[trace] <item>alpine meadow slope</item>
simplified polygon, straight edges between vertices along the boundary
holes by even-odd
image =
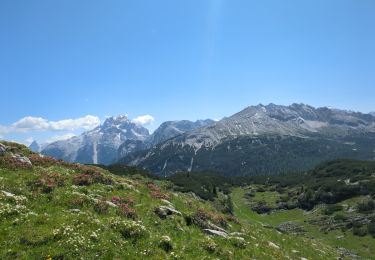
[[[67,163],[33,153],[24,146],[15,143],[1,142],[0,150],[0,259],[66,259],[89,258],[112,259],[117,258],[140,259],[245,259],[249,258],[268,259],[279,259],[283,258],[298,259],[306,258],[323,259],[335,258],[341,255],[340,251],[313,238],[306,236],[297,238],[294,234],[283,234],[254,222],[245,215],[235,215],[218,211],[213,203],[199,199],[193,194],[174,191],[172,184],[165,181],[153,180],[143,176],[142,171],[133,170],[131,174],[125,169],[120,177],[98,167]],[[221,197],[226,195],[218,191]]]

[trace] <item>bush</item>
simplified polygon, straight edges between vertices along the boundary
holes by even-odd
[[[246,248],[247,244],[244,238],[240,237],[230,237],[229,239],[232,245],[238,248],[242,248],[242,249]]]
[[[163,193],[159,191],[151,191],[150,194],[151,198],[156,199],[162,199],[169,200],[170,198],[171,197],[167,194]]]
[[[135,209],[131,208],[129,205],[124,203],[125,204],[120,204],[118,210],[119,214],[120,214],[128,218],[135,220],[137,217],[137,215]]]
[[[96,203],[95,202],[94,208],[95,212],[97,212],[99,214],[107,214],[109,210],[109,206],[107,202],[103,200],[101,200]]]
[[[160,190],[160,188],[155,184],[151,182],[149,182],[148,184],[147,182],[147,186],[151,191],[155,191],[159,192]]]
[[[40,179],[28,183],[28,186],[30,186],[31,190],[36,191],[40,191],[44,193],[49,193],[53,191],[56,187],[61,187],[65,185],[65,182],[66,178],[58,173],[42,173]]]
[[[371,200],[365,200],[357,204],[357,208],[359,212],[366,213],[373,211],[375,208],[375,201],[370,199]]]
[[[123,237],[127,239],[138,239],[146,235],[147,233],[146,228],[140,223],[142,222],[128,221],[116,220],[111,223],[113,228],[120,232]]]
[[[214,253],[217,249],[217,244],[209,237],[208,237],[203,241],[202,245],[203,243],[203,248],[210,253]]]
[[[111,176],[106,176],[99,171],[95,169],[87,168],[84,173],[76,174],[73,178],[73,183],[74,185],[83,186],[87,186],[91,185],[95,183],[107,184],[108,185],[112,184],[115,182],[109,177]]]
[[[326,215],[331,215],[335,212],[340,211],[344,208],[340,205],[336,204],[329,204],[324,208],[323,213]]]
[[[0,157],[0,167],[3,167],[11,170],[24,169],[31,169],[32,167],[33,166],[27,163],[23,162],[22,162],[14,158],[10,157]]]
[[[341,214],[337,214],[334,216],[334,220],[339,221],[341,221],[342,222],[347,220],[347,217],[345,215]]]
[[[270,206],[269,207],[265,201],[259,201],[256,205],[252,206],[252,210],[259,214],[264,214],[269,212],[273,209]]]
[[[366,227],[362,226],[360,227],[353,227],[353,234],[357,236],[361,236],[362,237],[367,235],[367,231],[368,231]]]
[[[209,221],[217,225],[219,225],[225,228],[228,226],[228,223],[224,216],[211,212],[206,211],[203,209],[198,209],[196,213],[192,216],[192,223],[202,228],[208,228],[210,227],[207,227],[208,220]]]
[[[163,249],[165,252],[169,252],[173,249],[173,245],[169,236],[162,236],[161,241],[160,239],[159,247]]]
[[[123,204],[134,205],[135,201],[135,199],[134,198],[129,196],[125,198],[117,196],[113,196],[111,199],[111,202],[117,205]]]
[[[69,202],[69,207],[71,208],[75,208],[79,207],[80,208],[85,206],[89,204],[90,202],[87,198],[83,197],[78,197],[71,199]]]
[[[372,237],[374,237],[375,239],[375,222],[374,220],[372,221],[368,224],[368,233],[372,235]]]

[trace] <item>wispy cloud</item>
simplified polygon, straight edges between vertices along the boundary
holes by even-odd
[[[150,124],[155,121],[155,118],[153,116],[149,115],[142,115],[137,117],[132,120],[133,122],[141,125],[145,125]]]
[[[67,119],[56,121],[50,121],[44,118],[38,117],[27,116],[8,126],[4,126],[0,125],[0,134],[5,134],[15,132],[19,132],[24,133],[32,131],[72,131],[80,129],[88,130],[94,128],[100,124],[100,120],[97,116],[88,115],[83,117],[74,119]]]
[[[44,141],[47,143],[52,143],[57,141],[66,140],[71,138],[75,136],[75,134],[71,133],[66,133],[68,134],[60,135],[56,135],[49,138]]]
[[[25,140],[25,143],[28,147],[34,140],[34,138],[30,137]]]

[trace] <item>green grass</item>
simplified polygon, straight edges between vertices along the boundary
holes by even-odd
[[[370,236],[361,237],[355,236],[349,231],[343,233],[341,230],[337,230],[326,233],[319,231],[319,227],[309,223],[310,218],[311,219],[317,218],[320,214],[319,210],[308,212],[298,209],[279,211],[269,214],[264,214],[260,215],[254,212],[249,208],[247,200],[244,196],[248,189],[240,188],[233,189],[232,196],[235,207],[235,213],[240,219],[258,227],[267,226],[274,227],[286,221],[292,221],[303,225],[307,232],[303,235],[287,235],[292,237],[294,236],[296,240],[311,239],[311,244],[324,245],[324,247],[335,248],[345,248],[354,252],[361,257],[368,259],[373,259],[375,252],[375,239]],[[277,198],[273,192],[263,192],[253,198],[254,200],[258,199],[262,200],[266,197],[268,197],[268,202],[273,203],[273,199]],[[355,203],[361,198],[354,198],[343,202],[341,204],[355,205]],[[309,250],[304,254],[314,253]],[[318,249],[321,247],[316,247],[314,248]]]
[[[269,215],[259,215],[250,210],[244,195],[248,190],[241,188],[234,189],[231,194],[234,206],[234,215],[239,219],[238,223],[226,215],[218,211],[216,201],[212,202],[203,200],[191,193],[176,192],[172,184],[164,180],[151,180],[146,176],[138,174],[136,169],[117,169],[120,176],[112,174],[105,169],[95,167],[69,164],[45,158],[34,157],[33,167],[25,169],[10,167],[7,160],[0,160],[0,259],[182,259],[334,259],[339,256],[337,246],[357,249],[362,246],[361,250],[355,251],[362,256],[370,258],[374,254],[371,237],[358,238],[348,234],[345,239],[335,242],[336,233],[322,234],[313,226],[304,221],[310,217],[301,210],[280,211]],[[187,220],[197,213],[200,208],[212,217],[212,222],[216,218],[222,218],[228,223],[227,232],[241,232],[244,242],[231,238],[209,237],[196,225],[189,225]],[[136,213],[134,220],[124,215],[119,214],[118,209],[110,206],[106,208],[100,201],[110,201],[114,196],[133,199],[135,203],[127,205]],[[282,222],[290,220],[303,223],[308,231],[309,235],[292,235],[279,233],[272,227]],[[182,216],[173,215],[161,220],[154,212],[155,207],[166,204],[158,196],[166,196],[175,209],[181,212]],[[270,204],[275,205],[280,196],[277,192],[266,192],[255,194],[254,200],[263,200]],[[77,175],[86,178],[87,173],[94,181],[85,186],[77,185]],[[165,240],[164,236],[169,236],[171,251],[161,247],[161,241]],[[28,155],[34,155],[21,146],[17,150]],[[157,197],[151,195],[156,185]],[[17,197],[9,196],[10,192]]]

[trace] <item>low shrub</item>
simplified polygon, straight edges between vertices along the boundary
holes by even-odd
[[[125,204],[120,204],[118,210],[119,214],[131,219],[135,220],[137,217],[137,215],[135,209],[131,208],[129,205],[124,203]]]
[[[353,227],[353,231],[352,231],[354,235],[362,237],[367,235],[368,230],[367,229],[365,226],[360,226],[362,227]]]
[[[24,169],[32,169],[32,165],[31,165],[27,163],[23,162],[20,161],[15,158],[4,156],[5,157],[0,157],[0,167],[6,168],[11,170]]]
[[[97,212],[99,214],[107,214],[109,210],[109,206],[107,202],[103,200],[101,200],[99,201],[94,204],[94,208],[95,212]]]
[[[140,221],[124,220],[119,219],[115,218],[117,219],[112,219],[111,223],[111,227],[121,233],[122,236],[127,239],[138,239],[147,235],[147,231]]]
[[[55,188],[59,187],[63,187],[65,185],[66,177],[63,176],[58,173],[48,173],[44,172],[46,173],[41,173],[41,175],[39,179],[35,181],[28,182],[28,185],[32,191],[39,191],[44,193],[48,193],[52,192]]]
[[[210,253],[214,253],[217,249],[217,244],[209,237],[207,237],[202,243],[204,249]]]
[[[156,183],[148,182],[147,185],[148,189],[152,191],[155,191],[160,192],[160,187],[155,184]]]
[[[358,203],[357,206],[358,211],[363,213],[367,213],[372,211],[375,210],[375,201],[371,199],[367,199],[369,200],[364,200]]]
[[[375,238],[375,220],[372,220],[368,225],[368,232],[371,236]]]
[[[207,222],[209,221],[217,225],[219,225],[225,228],[228,226],[228,223],[225,217],[221,215],[211,212],[209,212],[203,209],[198,209],[196,213],[192,216],[191,222],[196,225],[202,228],[207,228]]]
[[[326,215],[331,215],[335,212],[340,211],[344,208],[340,205],[336,204],[329,204],[324,208],[323,213]]]
[[[245,247],[246,249],[247,244],[244,238],[240,237],[230,237],[229,240],[232,245],[238,248],[244,249]]]
[[[159,243],[159,247],[163,249],[165,252],[169,252],[173,249],[173,245],[169,236],[162,236],[160,241]]]
[[[99,183],[109,185],[114,183],[114,182],[110,176],[106,176],[102,173],[99,170],[90,168],[86,168],[86,169],[83,173],[77,174],[73,177],[73,183],[74,185],[83,186],[87,186],[91,185],[95,183]]]
[[[347,220],[347,217],[345,215],[341,214],[337,214],[334,216],[334,220],[337,221],[343,222]]]
[[[162,199],[169,200],[170,198],[170,196],[168,194],[160,192],[161,191],[152,191],[148,194],[150,194],[151,198],[156,199]]]

